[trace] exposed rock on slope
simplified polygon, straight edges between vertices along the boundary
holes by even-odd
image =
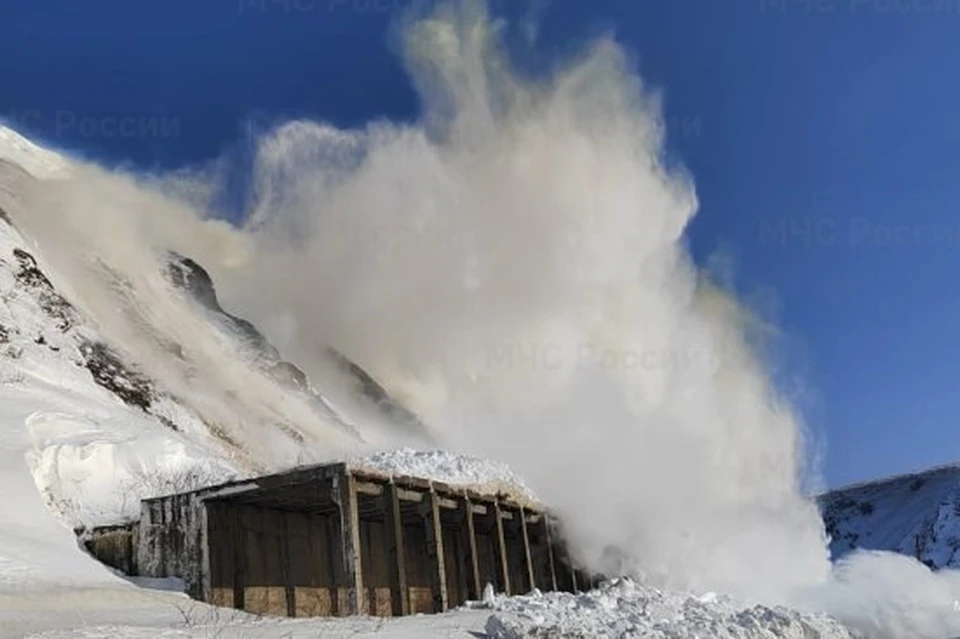
[[[71,337],[65,356],[74,358],[75,363],[86,368],[90,373],[94,382],[115,395],[126,404],[137,407],[148,413],[157,396],[154,385],[147,377],[124,362],[120,355],[104,342],[94,337],[87,331],[75,332],[71,330],[83,323],[82,315],[62,296],[57,292],[50,280],[40,268],[34,256],[21,247],[14,247],[11,253],[17,268],[13,269],[14,288],[6,295],[11,296],[25,294],[33,297],[38,307],[52,322],[56,330]],[[65,345],[57,343],[40,330],[34,340],[37,345],[46,346],[50,351],[59,352]],[[0,223],[6,226],[5,233],[15,233],[8,219],[2,219]],[[160,417],[164,424],[172,426],[168,418]]]
[[[44,312],[55,320],[60,330],[66,331],[78,321],[77,313],[69,303],[56,291],[48,278],[38,267],[35,258],[22,248],[14,248],[12,253],[19,267],[14,274],[16,281],[25,289],[32,290],[36,295],[39,303]]]
[[[278,382],[292,388],[307,392],[313,392],[306,374],[294,364],[281,358],[280,353],[258,329],[254,324],[226,311],[219,301],[213,280],[207,271],[193,259],[171,252],[168,256],[168,279],[177,287],[189,293],[193,299],[210,313],[212,320],[242,343],[241,351],[252,362]],[[322,354],[335,370],[350,380],[359,398],[374,407],[399,428],[423,438],[426,432],[418,417],[392,398],[386,390],[365,370],[333,347],[328,347]]]

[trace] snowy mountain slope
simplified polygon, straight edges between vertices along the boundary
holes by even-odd
[[[286,361],[255,325],[226,311],[219,303],[212,279],[203,266],[189,256],[179,255],[169,245],[145,243],[135,255],[123,248],[140,237],[124,237],[124,233],[136,233],[145,218],[123,193],[106,200],[101,194],[117,191],[117,180],[107,173],[86,165],[78,165],[42,149],[5,129],[0,147],[0,209],[37,244],[31,254],[46,261],[44,268],[58,291],[78,306],[87,324],[95,325],[121,360],[136,363],[146,377],[188,406],[239,451],[255,452],[249,461],[263,470],[305,461],[322,461],[369,444],[381,446],[391,439],[429,443],[430,437],[415,415],[393,400],[369,374],[331,346],[319,359],[326,360],[321,379],[309,380],[294,363]],[[379,430],[368,426],[362,438],[353,426],[359,422],[380,425]],[[257,433],[281,430],[267,446]],[[103,243],[104,235],[115,236],[115,242]],[[91,206],[102,220],[88,216]],[[316,393],[316,386],[324,386],[324,394]]]
[[[189,294],[204,310],[212,323],[238,342],[238,354],[281,384],[295,392],[301,392],[313,397],[319,402],[318,411],[337,415],[329,400],[314,389],[305,373],[294,364],[283,359],[278,350],[254,324],[227,311],[221,306],[212,278],[202,265],[188,257],[171,253],[168,259],[167,274],[174,285]],[[430,437],[423,425],[415,415],[393,399],[373,377],[334,348],[329,347],[320,357],[327,360],[331,370],[339,373],[355,392],[352,399],[369,410],[377,411],[407,435],[425,443],[430,442]],[[345,423],[345,428],[360,440],[360,435],[352,425]]]
[[[240,461],[223,442],[216,439],[197,415],[155,387],[133,368],[123,363],[74,308],[54,291],[30,254],[22,237],[7,223],[0,220],[0,380],[0,396],[5,411],[4,450],[21,457],[4,468],[19,468],[28,459],[38,488],[48,504],[66,516],[69,525],[100,523],[100,513],[118,513],[114,504],[97,503],[97,499],[127,499],[130,513],[135,506],[134,495],[117,494],[124,483],[136,484],[130,473],[149,475],[164,471],[179,472],[204,466],[213,475],[233,474],[239,466],[229,459]],[[95,486],[100,481],[115,487],[106,492]]]
[[[219,326],[166,277],[164,260],[148,255],[138,257],[139,269],[119,269],[106,257],[83,247],[83,235],[77,235],[75,252],[39,242],[34,246],[21,237],[15,258],[18,262],[18,284],[35,288],[50,312],[64,311],[57,321],[96,335],[80,345],[83,353],[101,371],[94,374],[102,383],[108,383],[114,368],[125,368],[126,389],[110,389],[149,412],[151,403],[168,399],[199,419],[209,435],[224,444],[252,471],[289,465],[305,456],[314,461],[355,449],[363,443],[344,417],[305,386],[293,387],[276,373],[291,369],[274,355],[272,371],[251,364],[245,336]],[[34,222],[29,211],[23,211],[22,194],[66,182],[73,169],[61,171],[57,181],[40,184],[34,177],[0,168],[0,182],[6,186],[0,193],[0,207],[16,227],[29,229]],[[264,343],[259,351],[269,352]]]
[[[922,472],[897,476],[850,486],[823,494],[818,499],[828,534],[831,538],[830,549],[834,558],[838,558],[858,548],[893,551],[915,557],[932,568],[960,568],[960,465],[949,465]]]
[[[0,637],[22,636],[19,629],[56,618],[62,623],[81,624],[90,614],[121,603],[133,613],[175,622],[176,609],[156,602],[164,596],[142,593],[79,550],[72,526],[116,519],[117,513],[134,513],[137,497],[150,490],[148,478],[191,475],[199,470],[217,476],[233,474],[228,453],[206,436],[198,418],[168,398],[159,398],[147,412],[99,384],[88,367],[83,345],[100,343],[91,328],[78,323],[79,316],[59,303],[38,277],[25,277],[33,263],[14,254],[28,248],[22,237],[5,222],[0,222],[0,401],[0,481],[5,491],[0,509]],[[119,388],[131,388],[122,371],[116,369],[108,380]],[[177,430],[167,424],[176,419]]]
[[[39,178],[52,178],[61,177],[67,173],[69,163],[59,154],[40,147],[11,129],[0,125],[0,161],[6,161],[21,168],[29,174]]]

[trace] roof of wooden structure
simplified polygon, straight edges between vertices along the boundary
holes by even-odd
[[[484,486],[460,486],[407,475],[395,475],[354,463],[337,462],[299,467],[286,471],[249,479],[235,480],[178,494],[182,496],[192,495],[202,500],[220,500],[291,511],[323,513],[337,512],[337,503],[329,487],[336,478],[352,475],[356,481],[358,495],[375,496],[381,494],[383,485],[391,483],[397,486],[403,498],[409,501],[418,501],[423,493],[435,493],[440,499],[441,504],[448,508],[456,508],[456,500],[466,497],[473,503],[478,505],[498,503],[501,507],[520,509],[535,514],[546,514],[547,509],[542,505],[518,493],[501,490],[493,491]],[[175,495],[165,495],[142,500],[148,502],[164,500]]]

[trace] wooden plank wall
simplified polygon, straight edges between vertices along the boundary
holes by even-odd
[[[527,594],[531,589],[527,573],[524,544],[519,521],[519,513],[513,512],[513,519],[504,522],[504,535],[506,544],[507,564],[511,589],[511,594]]]
[[[464,539],[460,532],[462,527],[450,525],[442,525],[445,575],[448,607],[455,608],[464,604],[470,597],[468,590],[468,550],[464,548]]]
[[[126,525],[124,526],[114,526],[94,529],[84,544],[88,551],[101,562],[128,575],[138,575],[137,561],[139,528],[135,525]]]
[[[363,582],[366,593],[365,597],[367,604],[364,614],[387,617],[393,615],[392,606],[390,547],[387,528],[384,521],[361,520],[360,524],[363,576]]]
[[[465,496],[451,509],[448,497],[442,509],[438,496],[425,493],[423,503],[399,501],[396,491],[389,486],[380,494],[354,496],[351,506],[359,512],[358,550],[352,563],[345,558],[352,544],[345,544],[341,531],[350,519],[339,516],[290,512],[225,501],[207,502],[210,572],[210,603],[266,615],[306,617],[360,614],[380,616],[438,612],[481,597],[485,584],[492,583],[496,591],[520,594],[534,588],[575,590],[577,574],[570,568],[566,553],[552,537],[542,514],[527,515],[521,508],[488,504],[476,511]],[[353,564],[361,573],[355,578],[349,574]],[[351,591],[354,583],[360,583],[359,597]]]
[[[288,512],[212,501],[208,506],[210,550],[211,603],[261,614],[304,617],[346,615],[347,588],[340,586],[343,580],[338,553],[331,550],[340,547],[336,526],[331,525],[331,517]]]
[[[427,614],[435,612],[433,597],[433,571],[428,551],[428,541],[427,532],[421,517],[415,515],[412,519],[408,516],[404,518],[403,529],[405,552],[404,564],[406,569],[409,604],[409,610],[411,614],[422,613]]]
[[[494,526],[485,530],[477,529],[478,560],[481,580],[481,587],[491,584],[495,592],[507,592],[502,570],[497,537],[497,531]]]

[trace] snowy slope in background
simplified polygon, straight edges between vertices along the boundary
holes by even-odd
[[[863,483],[828,492],[818,498],[828,534],[831,538],[830,550],[834,558],[838,558],[858,548],[892,551],[915,557],[932,568],[960,568],[960,466],[951,465],[920,472]]]

